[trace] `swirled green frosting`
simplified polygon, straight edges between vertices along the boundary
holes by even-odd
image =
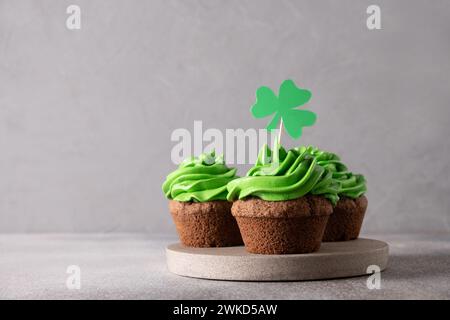
[[[338,194],[340,196],[344,196],[355,199],[361,196],[367,191],[364,175],[351,173],[336,154],[324,151],[312,146],[296,148],[299,153],[306,152],[316,157],[318,164],[323,167],[332,172],[332,176],[339,182],[340,186]]]
[[[323,166],[319,165],[316,157],[307,150],[298,149],[292,149],[287,151],[276,142],[274,146],[274,153],[265,144],[260,152],[256,164],[250,169],[245,177],[239,178],[228,183],[228,200],[242,199],[251,196],[257,197],[267,201],[281,201],[299,198],[307,194],[322,195],[328,199],[334,204],[338,201],[339,183],[332,176],[332,172]]]
[[[185,160],[179,165],[178,169],[168,175],[162,187],[163,192],[167,198],[183,202],[193,201],[194,202],[202,202],[218,200],[226,200],[227,196],[227,185],[231,180],[235,179],[236,169],[227,167],[224,162],[223,155],[216,156],[214,151],[208,154],[202,154],[198,157],[191,157]]]

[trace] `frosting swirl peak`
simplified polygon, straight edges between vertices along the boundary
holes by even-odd
[[[227,196],[227,185],[231,180],[235,179],[236,169],[227,167],[224,162],[223,155],[216,156],[214,150],[210,153],[204,153],[197,157],[190,157],[183,161],[176,170],[168,175],[162,187],[163,192],[167,198],[182,202],[186,202],[190,201],[197,202],[202,202],[218,200],[226,200]]]
[[[296,148],[299,152],[307,152],[317,158],[317,163],[332,172],[332,177],[339,182],[340,188],[338,194],[339,196],[343,196],[355,199],[363,195],[367,190],[366,185],[366,181],[363,175],[351,173],[336,154],[324,151],[312,146]]]
[[[275,141],[274,151],[270,150],[267,145],[264,145],[259,154],[258,159],[254,167],[249,170],[246,177],[238,178],[228,183],[228,200],[242,199],[251,196],[257,197],[267,201],[283,201],[299,198],[307,194],[322,195],[335,205],[338,200],[339,183],[332,178],[332,172],[318,164],[316,157],[306,150],[294,149],[287,151]]]

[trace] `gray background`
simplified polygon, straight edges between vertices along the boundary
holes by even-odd
[[[0,0],[0,232],[132,232],[175,233],[160,186],[166,174],[175,168],[170,159],[170,133],[177,128],[192,129],[194,120],[203,120],[205,128],[262,128],[267,120],[252,120],[248,110],[257,87],[265,85],[275,88],[287,77],[314,92],[310,106],[319,116],[316,126],[306,129],[302,140],[288,144],[312,144],[339,153],[353,170],[365,174],[368,181],[369,206],[364,232],[450,232],[450,105],[449,73],[450,69],[450,1],[199,1],[189,0],[167,1],[26,1]],[[73,3],[81,5],[83,29],[71,32],[65,28],[66,7]],[[370,31],[366,28],[366,7],[374,2],[382,8],[382,30]]]

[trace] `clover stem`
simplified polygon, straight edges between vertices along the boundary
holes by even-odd
[[[283,120],[281,117],[280,121],[280,125],[278,135],[278,142],[280,145],[281,147],[281,139],[283,128]]]

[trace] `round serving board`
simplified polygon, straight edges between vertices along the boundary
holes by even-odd
[[[328,242],[322,243],[320,250],[314,253],[302,254],[274,255],[253,254],[246,252],[244,246],[216,248],[191,248],[178,243],[169,245],[166,249],[167,262],[169,270],[178,275],[199,278],[223,280],[250,281],[277,281],[325,279],[347,277],[369,274],[367,268],[372,265],[378,266],[382,272],[386,267],[388,260],[388,244],[381,241],[361,238],[356,240],[339,242]],[[369,270],[371,274],[374,270]]]

